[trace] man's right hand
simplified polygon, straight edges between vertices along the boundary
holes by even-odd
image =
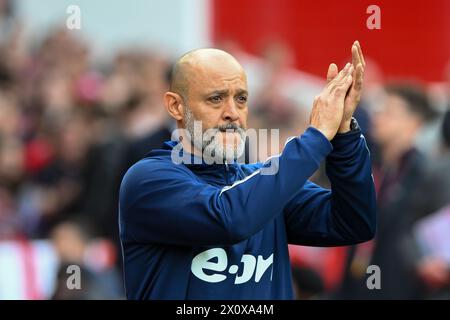
[[[326,86],[320,95],[315,97],[310,117],[310,125],[320,131],[328,140],[332,140],[336,134],[340,126],[343,117],[344,107],[344,101],[348,90],[352,83],[353,66],[349,62]],[[330,74],[335,66],[333,63],[329,67],[328,73]]]

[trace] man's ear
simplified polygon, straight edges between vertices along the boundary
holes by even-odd
[[[180,95],[176,93],[172,92],[168,91],[170,92],[166,92],[164,96],[164,100],[165,106],[168,112],[175,120],[180,121],[183,119],[183,108],[182,99]]]

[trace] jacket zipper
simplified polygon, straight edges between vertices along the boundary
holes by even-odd
[[[227,185],[230,185],[229,176],[229,169],[227,160],[226,159],[224,163],[225,165],[225,181]]]

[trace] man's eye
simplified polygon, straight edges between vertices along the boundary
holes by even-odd
[[[214,103],[217,103],[221,101],[223,99],[219,96],[212,96],[214,97],[210,97],[209,100]]]
[[[247,96],[239,96],[238,99],[239,102],[244,103],[247,101]]]

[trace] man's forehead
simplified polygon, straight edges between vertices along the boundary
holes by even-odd
[[[241,69],[236,69],[228,68],[225,66],[202,66],[197,69],[190,74],[193,79],[197,79],[195,80],[209,83],[212,85],[223,85],[237,83],[242,82],[246,82],[246,77],[245,72]]]
[[[229,91],[230,89],[234,90],[247,90],[247,82],[245,72],[241,69],[226,68],[225,66],[199,66],[195,72],[190,72],[187,78],[188,85],[192,91],[193,90],[204,93],[212,93],[216,91]]]
[[[221,90],[231,86],[246,89],[247,85],[247,81],[244,69],[234,57],[226,52],[216,49],[198,49],[187,53],[179,59],[175,66],[173,76],[173,89],[180,89],[184,88],[188,91],[194,90],[204,92],[214,90]]]
[[[235,61],[221,57],[213,57],[213,58],[202,60],[197,60],[187,66],[188,70],[188,75],[198,77],[216,79],[222,81],[231,81],[239,79],[245,79],[245,72],[243,68]]]

